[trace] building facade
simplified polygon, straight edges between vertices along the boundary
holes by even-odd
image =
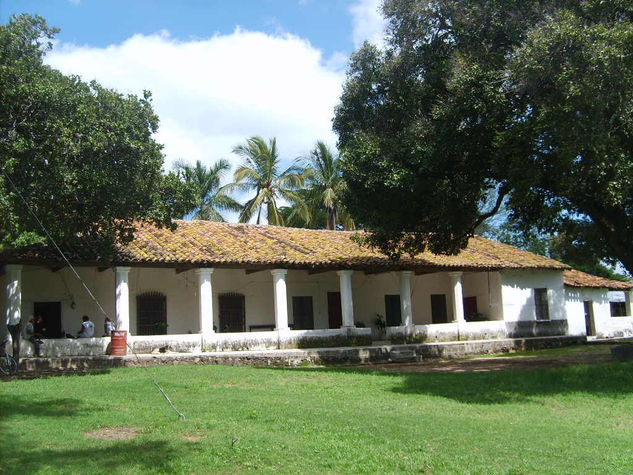
[[[127,330],[134,350],[148,352],[163,348],[179,351],[280,348],[370,344],[374,341],[444,341],[560,335],[609,337],[633,335],[629,284],[610,281],[574,271],[564,264],[479,237],[472,238],[469,247],[456,256],[438,256],[428,253],[393,261],[358,243],[354,233],[194,221],[180,222],[175,232],[143,225],[132,243],[118,247],[114,258],[101,262],[84,249],[72,262],[80,278],[49,249],[39,248],[1,256],[0,309],[8,324],[26,320],[32,315],[42,315],[46,325],[44,355],[81,354],[104,354],[110,339],[101,338],[104,318],[109,316],[120,330]],[[96,338],[75,340],[65,336],[78,334],[82,316],[87,314],[96,325]],[[608,298],[609,289],[624,292],[625,298],[615,317]],[[28,354],[33,350],[26,343],[23,350]]]

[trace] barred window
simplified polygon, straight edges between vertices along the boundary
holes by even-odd
[[[546,288],[535,288],[534,292],[535,312],[536,320],[549,320],[548,293]]]
[[[626,316],[626,306],[625,302],[610,302],[610,306],[611,314],[612,317]]]

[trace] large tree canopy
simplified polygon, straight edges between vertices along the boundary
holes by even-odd
[[[633,227],[633,7],[631,1],[570,0],[387,0],[383,7],[388,22],[387,45],[383,51],[367,43],[352,56],[348,76],[333,124],[344,156],[344,177],[347,183],[346,204],[355,219],[374,234],[370,240],[392,256],[427,249],[452,254],[463,248],[476,227],[506,204],[514,221],[527,228],[550,232],[583,228],[583,239],[591,239],[593,250],[622,261],[629,271],[633,270],[633,248],[630,244]]]
[[[20,193],[54,238],[65,243],[78,236],[89,237],[106,248],[117,238],[125,240],[131,238],[136,220],[149,220],[160,225],[171,225],[171,217],[182,215],[190,205],[193,193],[172,174],[163,175],[161,146],[151,137],[158,127],[158,119],[152,109],[149,92],[141,98],[131,95],[125,96],[92,82],[88,84],[73,76],[67,76],[43,64],[42,59],[56,31],[48,27],[42,18],[22,15],[12,18],[8,24],[0,27],[0,246],[16,246],[43,240],[44,234],[20,197]]]

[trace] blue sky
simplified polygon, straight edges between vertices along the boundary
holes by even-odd
[[[0,0],[0,22],[5,23],[11,14],[20,12],[37,13],[45,17],[50,24],[61,28],[59,40],[82,45],[103,46],[121,42],[133,34],[151,34],[161,30],[168,30],[174,38],[185,40],[192,38],[231,33],[237,25],[248,30],[260,31],[274,34],[280,30],[309,39],[311,43],[329,55],[337,51],[349,54],[353,49],[353,18],[349,9],[355,2],[347,0],[191,0],[21,0]]]
[[[384,22],[378,11],[379,0],[29,0],[0,0],[0,22],[4,24],[13,13],[39,13],[52,25],[61,29],[52,52],[47,54],[45,62],[67,74],[74,74],[124,93],[141,94],[144,89],[152,91],[154,108],[162,123],[155,138],[164,146],[167,170],[176,160],[199,161],[209,165],[221,157],[238,164],[239,159],[232,154],[232,148],[251,136],[276,137],[281,156],[286,162],[307,155],[318,139],[335,146],[336,138],[331,129],[333,111],[339,99],[349,56],[364,40],[381,42]]]

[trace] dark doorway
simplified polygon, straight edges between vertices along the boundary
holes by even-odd
[[[342,325],[342,317],[341,296],[340,292],[327,292],[328,306],[328,310],[329,328],[332,329],[340,328]]]
[[[154,292],[137,295],[137,335],[156,335],[167,334],[166,298],[163,294]]]
[[[477,303],[477,299],[475,295],[471,297],[467,297],[463,298],[463,307],[465,319],[467,321],[476,321],[478,312]]]
[[[440,323],[448,323],[447,307],[445,294],[431,294],[431,300],[432,322],[433,324]]]
[[[64,336],[62,333],[61,316],[61,302],[35,302],[34,305],[33,315],[36,317],[41,316],[43,320],[40,330],[44,338],[60,338]],[[77,321],[77,328],[79,328],[81,322]],[[69,331],[71,330],[67,329],[65,330]]]
[[[593,301],[589,300],[583,302],[584,306],[585,319],[586,329],[586,336],[595,336],[595,326],[593,308]]]
[[[401,306],[400,295],[385,295],[385,312],[386,326],[398,326],[402,324],[401,319]]]
[[[293,296],[292,300],[293,306],[293,319],[294,325],[293,329],[298,330],[309,330],[314,329],[313,304],[313,300],[311,296]]]
[[[220,332],[226,333],[229,332],[245,332],[245,299],[244,295],[231,293],[232,294],[224,294],[219,296],[219,318]]]

